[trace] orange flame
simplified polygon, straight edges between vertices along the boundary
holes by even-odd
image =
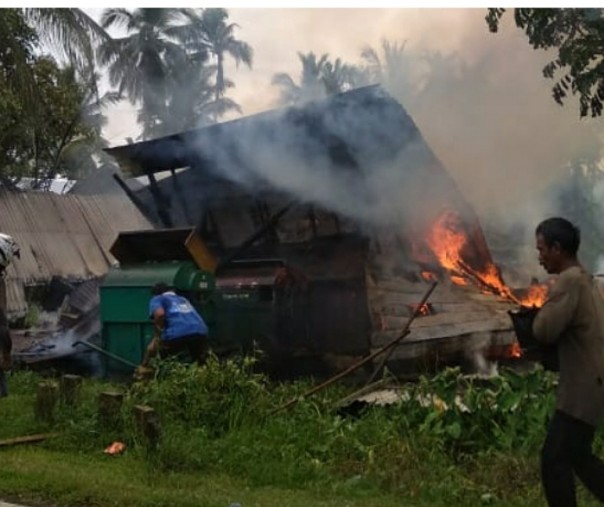
[[[433,273],[428,271],[422,271],[421,274],[421,276],[424,280],[429,281],[435,281],[437,280],[437,276]]]
[[[452,275],[451,274],[450,278],[455,284],[460,285],[468,285],[468,283],[466,279],[460,276]]]
[[[433,311],[431,305],[428,303],[427,303],[420,304],[413,304],[409,305],[411,310],[415,313],[416,311],[418,316],[425,316],[430,315]]]
[[[453,212],[447,211],[440,216],[436,221],[426,239],[427,243],[442,266],[451,271],[458,271],[461,263],[461,250],[466,242],[466,236],[460,231],[455,230],[457,227],[457,217]]]
[[[467,241],[467,236],[460,226],[460,220],[457,214],[451,211],[445,211],[435,222],[427,237],[426,242],[442,266],[456,275],[450,276],[454,283],[466,285],[466,280],[461,275],[471,275],[484,285],[494,291],[503,296],[517,301],[509,289],[503,282],[497,268],[494,264],[489,264],[485,272],[471,271],[462,257],[462,250]]]
[[[442,266],[449,271],[451,280],[458,285],[468,285],[468,278],[478,282],[483,286],[485,292],[497,294],[520,305],[529,306],[541,306],[547,295],[547,286],[539,285],[532,285],[525,297],[521,299],[515,296],[511,289],[505,284],[496,265],[490,261],[482,272],[474,269],[463,259],[462,251],[468,239],[467,234],[463,231],[460,218],[455,212],[447,210],[434,223],[426,238],[426,243]]]
[[[520,358],[522,355],[522,350],[520,345],[517,340],[509,346],[508,351],[508,357],[513,358]]]
[[[549,288],[547,284],[535,284],[530,286],[526,295],[521,299],[521,303],[523,306],[532,307],[532,306],[541,307],[544,303],[546,299],[548,294]]]

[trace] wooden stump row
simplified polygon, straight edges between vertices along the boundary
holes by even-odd
[[[54,422],[56,405],[60,402],[69,407],[77,406],[80,400],[82,378],[77,375],[64,375],[59,381],[53,380],[46,380],[38,383],[34,409],[35,421],[51,424]],[[154,448],[159,444],[161,433],[161,427],[158,413],[152,407],[145,405],[135,405],[133,409],[133,418],[136,432],[144,441],[147,446]],[[120,426],[121,420],[121,414],[125,393],[114,391],[104,391],[99,394],[98,401],[98,416],[100,424],[107,429],[114,429]]]

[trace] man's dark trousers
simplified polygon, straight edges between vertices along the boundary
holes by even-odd
[[[592,445],[596,428],[584,422],[557,410],[550,421],[546,438],[543,446],[541,458],[541,467],[542,483],[549,507],[573,507],[577,505],[574,477],[575,473],[584,484],[599,500],[604,502],[604,462],[592,453]]]

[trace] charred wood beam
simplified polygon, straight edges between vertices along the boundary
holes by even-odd
[[[249,237],[237,248],[232,252],[223,260],[219,264],[216,269],[216,273],[223,269],[255,243],[255,242],[274,228],[278,222],[294,204],[293,200],[278,212],[272,216],[268,222],[256,231]]]
[[[313,240],[317,238],[317,229],[316,216],[314,208],[312,205],[309,205],[308,210],[308,217],[311,227],[313,236]]]
[[[196,227],[196,230],[199,236],[207,243],[212,242],[217,246],[219,252],[224,253],[226,250],[224,243],[215,219],[214,215],[210,209],[208,207],[202,211],[202,215],[200,220]]]
[[[226,249],[222,236],[215,217],[213,212],[209,208],[207,214],[208,218],[208,222],[212,228],[215,234],[214,238],[218,244],[221,251],[225,251]]]
[[[164,228],[172,228],[174,225],[169,213],[169,202],[167,197],[161,192],[154,174],[151,170],[146,170],[146,174],[150,182],[150,190],[156,206],[158,215]]]
[[[508,289],[506,292],[507,286],[504,285],[499,269],[497,267],[497,275],[501,283],[501,288],[490,283],[479,273],[474,270],[464,262],[461,260],[457,262],[462,274],[472,279],[486,290],[494,294],[504,298],[516,304],[521,305],[521,301]]]
[[[338,215],[335,213],[333,213],[331,214],[334,221],[335,226],[337,233],[337,234],[341,234],[341,230],[340,221]]]
[[[179,178],[176,173],[175,169],[172,168],[171,170],[173,186],[176,194],[179,198],[181,206],[184,212],[185,218],[188,224],[194,224],[191,218],[191,214],[180,182]]]
[[[272,243],[275,244],[279,243],[279,238],[274,224],[271,225],[271,214],[269,204],[265,201],[261,201],[260,205],[262,210],[263,216],[262,220],[264,224],[268,227],[267,235]]]

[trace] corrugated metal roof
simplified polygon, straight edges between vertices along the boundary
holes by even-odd
[[[103,275],[115,260],[108,251],[120,231],[152,228],[151,224],[138,210],[125,195],[101,195],[97,196],[59,195],[48,192],[37,192],[17,193],[2,191],[0,195],[0,231],[12,235],[21,247],[21,258],[14,261],[7,271],[8,314],[21,316],[26,310],[24,286],[48,282],[54,275],[76,280],[84,280]]]

